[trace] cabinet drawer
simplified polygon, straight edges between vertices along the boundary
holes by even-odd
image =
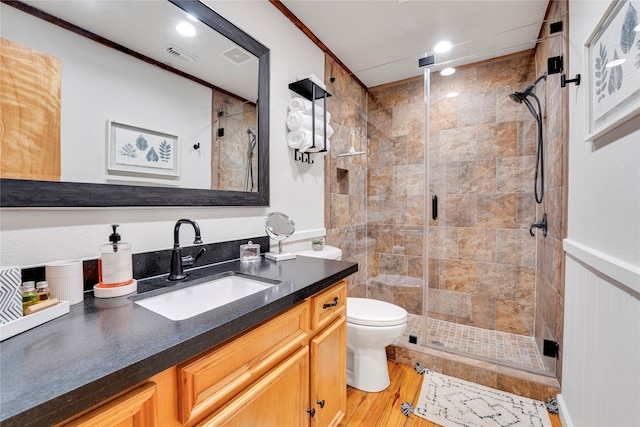
[[[311,298],[312,316],[312,329],[317,330],[326,326],[340,315],[346,315],[347,281],[342,280]]]
[[[220,346],[210,350],[178,366],[178,400],[179,418],[182,423],[192,424],[219,407],[282,360],[296,349],[306,344],[309,327],[309,301],[304,301],[286,312],[267,322]]]
[[[126,426],[146,426],[151,427],[160,425],[157,418],[157,409],[156,384],[152,382],[148,382],[99,407],[64,425],[67,427],[103,427]]]

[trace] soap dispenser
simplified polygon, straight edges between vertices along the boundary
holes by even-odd
[[[98,260],[98,266],[99,282],[94,288],[94,293],[96,297],[111,297],[118,296],[133,292],[137,289],[137,282],[133,279],[132,266],[132,256],[131,245],[125,242],[121,242],[121,237],[117,232],[118,224],[112,224],[113,231],[109,238],[109,243],[104,244],[99,246],[100,256]]]

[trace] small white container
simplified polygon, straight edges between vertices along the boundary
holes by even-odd
[[[71,305],[79,303],[83,301],[84,297],[83,262],[80,260],[63,260],[45,264],[45,275],[51,291],[51,298],[57,298],[62,301],[68,301]]]

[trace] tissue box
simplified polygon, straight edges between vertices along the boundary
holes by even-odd
[[[0,324],[4,324],[23,317],[22,304],[21,281],[21,271],[20,267],[0,267]]]

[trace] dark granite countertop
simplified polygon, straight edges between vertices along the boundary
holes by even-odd
[[[92,292],[85,293],[84,303],[73,305],[67,314],[2,342],[0,346],[0,422],[3,427],[50,426],[100,402],[142,381],[264,321],[358,270],[357,263],[298,256],[295,260],[276,262],[265,260],[263,255],[260,265],[249,268],[234,260],[189,271],[187,281],[204,281],[206,277],[233,271],[281,281],[278,285],[235,302],[182,321],[173,321],[135,304],[131,299],[132,295],[106,299],[94,298]],[[138,281],[138,294],[155,291],[160,288],[175,285],[164,276]]]

